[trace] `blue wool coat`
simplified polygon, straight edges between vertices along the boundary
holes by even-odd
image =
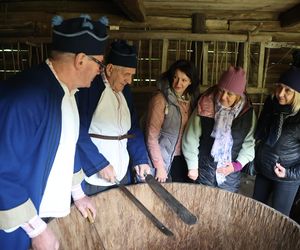
[[[1,83],[0,92],[0,142],[0,246],[1,249],[16,249],[20,250],[29,248],[30,240],[25,232],[20,228],[10,233],[5,233],[2,229],[8,229],[21,224],[27,221],[33,217],[32,215],[38,213],[39,207],[42,199],[46,184],[56,153],[60,139],[61,127],[61,104],[64,93],[62,88],[47,65],[44,63],[36,67],[21,73],[9,80]],[[80,168],[75,168],[74,173],[78,172]]]
[[[77,167],[82,167],[86,175],[90,176],[98,172],[109,164],[108,160],[100,153],[88,135],[88,131],[99,100],[105,87],[105,85],[100,74],[94,80],[90,88],[86,89],[81,89],[77,95],[77,100],[80,117],[80,134],[78,142],[77,155],[80,159],[81,165]],[[135,137],[128,139],[127,148],[129,153],[131,166],[135,166],[141,164],[148,164],[147,153],[143,134],[139,127],[138,121],[133,104],[133,100],[131,91],[129,85],[126,85],[122,92],[126,100],[131,116],[131,127],[127,134],[134,134]]]

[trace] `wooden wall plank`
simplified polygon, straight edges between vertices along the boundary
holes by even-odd
[[[114,38],[118,37],[122,39],[136,40],[151,39],[169,39],[179,40],[202,41],[225,41],[240,42],[244,42],[249,40],[252,42],[268,42],[272,41],[272,37],[263,35],[250,35],[250,36],[243,34],[192,34],[188,33],[184,34],[180,33],[164,33],[148,31],[148,32],[127,33],[119,32],[110,32],[110,36]]]
[[[289,9],[284,12],[280,13],[279,18],[281,27],[286,27],[293,26],[300,23],[300,14],[299,16],[300,10],[300,4],[298,4]]]
[[[280,26],[280,22],[278,21],[246,21],[241,20],[237,21],[229,21],[229,30],[232,31],[246,31],[244,30],[253,31],[294,31],[298,32],[300,28],[300,25],[296,25],[291,27],[283,28]]]
[[[120,10],[132,21],[143,22],[146,20],[146,16],[144,4],[143,0],[114,0],[114,1],[118,7],[119,5]]]

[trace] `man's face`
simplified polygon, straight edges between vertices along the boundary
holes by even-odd
[[[132,82],[133,77],[136,72],[136,70],[135,68],[123,67],[110,64],[108,65],[107,66],[107,78],[110,84],[112,89],[116,92],[121,92],[127,84],[131,84]]]
[[[97,56],[85,56],[83,60],[84,60],[84,66],[79,74],[78,78],[79,82],[78,80],[80,86],[77,87],[90,87],[91,83],[98,74],[100,74],[101,71],[103,66],[99,64],[103,62],[103,55],[99,55]]]

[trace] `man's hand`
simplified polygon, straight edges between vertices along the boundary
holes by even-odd
[[[114,169],[112,165],[110,164],[104,168],[100,171],[98,173],[99,177],[108,181],[112,183],[115,183],[116,178],[116,174]]]
[[[145,179],[145,175],[150,174],[150,166],[147,164],[141,164],[134,167],[134,168],[136,172],[137,175],[139,176],[140,180],[144,181]]]
[[[84,218],[87,218],[88,216],[88,211],[86,210],[90,210],[92,212],[92,216],[94,220],[96,216],[96,210],[95,206],[92,202],[91,198],[86,196],[84,196],[84,197],[75,201],[74,203],[77,208],[81,213]]]
[[[155,179],[159,182],[166,182],[167,178],[168,178],[167,173],[164,167],[160,167],[162,168],[157,168],[156,171]]]
[[[221,167],[216,170],[217,173],[222,174],[225,176],[226,176],[234,172],[234,168],[232,163],[230,161],[228,164],[227,162],[225,167]]]
[[[58,240],[52,231],[47,226],[46,229],[40,234],[32,239],[32,249],[35,250],[58,250],[59,248],[59,242]]]
[[[198,173],[199,175],[198,170],[199,169],[192,169],[188,171],[188,177],[193,180],[195,181],[198,177]]]
[[[274,171],[277,176],[277,177],[281,178],[285,178],[286,176],[286,170],[281,164],[277,163],[276,164],[274,170]]]

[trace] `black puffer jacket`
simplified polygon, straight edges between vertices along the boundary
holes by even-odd
[[[270,128],[275,121],[274,119],[276,111],[275,109],[276,103],[276,97],[269,96],[265,102],[263,110],[259,118],[255,135],[258,145],[256,149],[255,162],[255,167],[258,173],[259,173],[270,179],[279,181],[300,182],[300,111],[295,114],[288,115],[284,121],[282,127],[281,135],[273,146],[267,143],[269,136],[273,136],[272,131],[270,134]],[[277,161],[279,163],[286,168],[286,178],[281,178],[277,177],[274,171],[274,168]]]
[[[202,133],[200,137],[199,156],[199,173],[198,182],[205,185],[212,186],[217,186],[216,175],[217,164],[214,159],[211,155],[211,150],[215,139],[211,136],[214,126],[215,120],[214,115],[209,115],[201,114],[201,122],[200,126],[202,129]],[[247,98],[243,108],[239,115],[234,119],[232,124],[231,131],[232,136],[233,140],[233,144],[231,152],[232,154],[232,160],[235,161],[236,160],[241,149],[245,139],[250,130],[252,125],[253,113],[253,108],[250,102]],[[235,192],[239,191],[241,173],[238,171],[230,174],[226,177],[226,181],[219,186],[219,187],[228,191]],[[206,90],[208,91],[202,95],[213,96],[213,98],[206,99],[211,101],[215,99],[216,91],[216,87],[211,87],[213,88]],[[203,101],[201,105],[203,106],[203,110],[207,111],[208,107],[214,111],[214,104],[210,102],[205,102]],[[212,111],[207,113],[212,114]]]

